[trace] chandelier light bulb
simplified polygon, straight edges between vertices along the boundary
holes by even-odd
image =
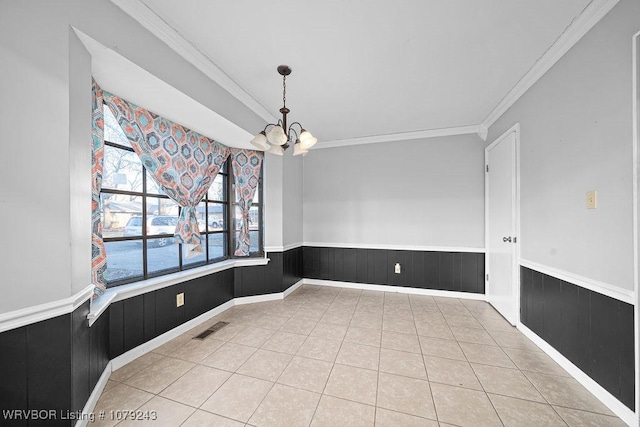
[[[288,139],[281,125],[275,125],[266,135],[266,137],[269,142],[274,145],[281,146],[287,142]]]
[[[264,151],[269,150],[269,144],[268,146],[266,135],[264,131],[263,131],[259,133],[249,142],[253,145],[259,149],[259,150]]]
[[[297,140],[294,146],[293,152],[293,156],[303,155],[307,153],[308,152],[303,146],[300,140]]]
[[[310,132],[304,130],[301,135],[300,140],[301,143],[304,149],[308,150],[309,149],[317,143],[317,138],[313,137]],[[304,136],[305,134],[304,139],[303,138],[303,134]]]
[[[284,150],[282,146],[278,145],[273,145],[269,148],[268,152],[275,155],[282,156],[284,155]]]

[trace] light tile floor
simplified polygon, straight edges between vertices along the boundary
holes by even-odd
[[[96,421],[95,425],[212,426],[443,426],[624,426],[622,422],[527,338],[509,324],[486,302],[304,285],[284,300],[236,306],[113,372],[94,412],[105,411],[105,419]],[[157,420],[120,421],[111,419],[111,411],[156,411]],[[230,323],[202,341],[192,338],[221,319]]]

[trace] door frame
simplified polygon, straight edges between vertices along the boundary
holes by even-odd
[[[515,245],[512,267],[512,277],[514,304],[516,312],[516,320],[515,327],[521,323],[520,292],[520,276],[519,272],[520,256],[521,235],[520,222],[520,124],[516,123],[491,143],[485,147],[485,299],[489,301],[488,295],[491,287],[489,261],[490,254],[488,249],[489,233],[489,173],[486,172],[486,168],[489,163],[489,151],[509,136],[515,133],[515,159],[513,167],[514,169],[512,186],[513,190],[512,197],[513,202],[512,211],[513,237],[517,238]]]

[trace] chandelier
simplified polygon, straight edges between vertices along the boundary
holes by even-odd
[[[310,132],[304,129],[299,122],[294,122],[287,129],[287,115],[290,111],[286,106],[286,77],[291,74],[291,68],[286,65],[280,65],[277,69],[278,73],[283,76],[283,107],[279,110],[282,114],[282,120],[279,119],[277,124],[267,124],[264,129],[249,142],[261,150],[277,155],[282,156],[285,150],[290,146],[290,142],[294,142],[293,151],[293,156],[306,155],[311,147],[316,144],[317,138],[313,137]],[[297,132],[295,125],[299,128]]]

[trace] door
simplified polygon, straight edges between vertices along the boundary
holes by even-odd
[[[516,159],[517,151],[518,129],[516,125],[487,147],[486,152],[487,167],[486,178],[486,241],[487,271],[486,294],[488,302],[496,308],[499,313],[514,326],[519,319],[519,294],[516,264],[517,258],[516,213],[517,188]]]

